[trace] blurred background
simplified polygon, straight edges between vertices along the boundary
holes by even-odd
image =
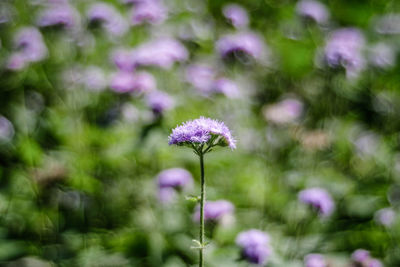
[[[400,2],[375,0],[290,1],[286,0],[206,1],[188,0],[107,0],[100,2],[84,0],[1,0],[0,8],[0,266],[197,266],[197,251],[189,248],[199,232],[194,215],[196,203],[189,198],[199,194],[199,161],[190,149],[168,145],[168,137],[172,129],[183,122],[203,116],[224,121],[237,140],[237,150],[219,148],[205,157],[208,201],[225,200],[233,204],[207,222],[207,239],[211,242],[206,251],[206,266],[248,266],[235,242],[238,232],[257,228],[269,235],[270,254],[262,266],[400,266],[400,134],[400,65],[398,61],[400,42]],[[188,185],[162,185],[162,172],[172,168],[184,168],[194,180]],[[311,188],[319,188],[327,194],[323,200],[311,193],[308,198],[299,193]],[[307,254],[323,254],[324,263],[317,265],[307,264]],[[353,251],[364,249],[370,252],[369,261],[356,260]]]

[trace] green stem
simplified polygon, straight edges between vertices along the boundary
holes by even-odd
[[[203,267],[203,261],[204,255],[203,257],[204,241],[204,205],[206,196],[205,195],[205,188],[204,167],[204,155],[205,154],[201,153],[199,154],[200,160],[201,180],[201,188],[200,209],[200,242],[201,246],[199,252],[199,267]]]

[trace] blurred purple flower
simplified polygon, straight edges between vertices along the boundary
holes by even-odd
[[[0,141],[6,142],[10,141],[13,137],[15,132],[12,124],[8,119],[3,116],[0,115]]]
[[[133,51],[134,62],[136,66],[142,65],[146,66],[148,65],[152,65],[167,69],[171,68],[174,62],[178,62],[185,61],[188,57],[188,53],[185,47],[178,41],[174,39],[168,38],[163,38],[147,43],[143,44]]]
[[[84,86],[87,88],[94,91],[101,91],[105,89],[106,88],[108,84],[108,80],[105,73],[104,72],[101,68],[94,66],[88,66],[84,72],[83,81]]]
[[[128,29],[128,25],[124,18],[119,13],[114,7],[108,4],[104,3],[94,3],[90,8],[87,15],[90,22],[100,22],[106,31],[112,35],[116,36],[120,36],[126,33]]]
[[[362,249],[356,249],[358,250],[354,251],[351,257],[353,261],[357,264],[359,264],[364,267],[382,267],[383,265],[380,261],[371,257],[369,251]]]
[[[191,174],[187,170],[180,168],[170,168],[172,169],[167,169],[161,172],[157,176],[157,182],[159,191],[158,192],[159,201],[166,204],[171,202],[175,198],[176,194],[176,190],[181,191],[179,190],[184,190],[190,188],[193,184],[193,179]]]
[[[305,267],[327,267],[327,264],[323,256],[324,255],[318,254],[307,254],[304,260],[305,264]]]
[[[13,70],[18,70],[24,68],[28,63],[33,62],[37,62],[43,60],[47,56],[48,52],[47,48],[44,42],[41,34],[39,30],[34,27],[26,27],[19,30],[16,34],[14,38],[14,46],[17,51],[11,55],[9,59],[7,64],[7,68]]]
[[[118,49],[112,52],[112,60],[117,67],[122,71],[131,71],[135,69],[134,55],[132,50],[120,49]]]
[[[186,72],[186,80],[196,88],[200,90],[203,93],[209,93],[212,89],[214,79],[216,74],[215,70],[211,67],[206,65],[200,64],[192,64],[187,67]]]
[[[172,133],[169,137],[169,145],[189,145],[193,143],[197,143],[202,144],[206,143],[210,140],[212,135],[215,135],[219,137],[218,144],[222,146],[228,146],[232,149],[236,149],[236,142],[233,138],[229,129],[225,125],[224,123],[219,121],[208,118],[201,117],[197,119],[183,123],[183,124],[173,129]]]
[[[344,67],[346,70],[346,75],[350,78],[354,78],[364,69],[365,65],[365,61],[362,52],[365,42],[364,38],[362,34],[358,29],[352,28],[343,28],[333,32],[329,37],[326,43],[324,50],[325,55],[325,59],[328,65],[332,67]]]
[[[229,4],[223,7],[223,14],[225,18],[227,18],[232,25],[236,28],[240,28],[245,27],[248,25],[249,21],[248,15],[246,10],[242,7],[240,5],[234,4]]]
[[[376,152],[379,147],[379,136],[373,132],[369,131],[368,131],[361,133],[354,142],[354,144],[357,150],[357,153],[362,156],[371,156],[375,155]]]
[[[239,233],[236,239],[236,243],[241,249],[241,253],[243,258],[252,263],[260,265],[264,265],[268,260],[269,255],[270,257],[271,251],[269,244],[269,236],[265,233],[255,229],[250,230]]]
[[[216,44],[216,48],[222,57],[226,57],[232,54],[239,52],[248,55],[257,60],[261,59],[264,53],[265,47],[262,38],[258,35],[254,33],[250,32],[237,32],[239,33],[229,34],[224,36],[219,39]]]
[[[234,207],[232,203],[228,201],[224,200],[220,200],[216,201],[208,201],[205,203],[204,210],[204,220],[207,221],[211,221],[218,222],[220,221],[226,216],[232,215],[234,211]],[[195,209],[195,214],[194,212],[193,218],[196,222],[200,221],[200,207],[198,204]]]
[[[110,88],[117,92],[121,93],[132,92],[138,92],[149,91],[155,89],[156,83],[153,76],[146,72],[141,72],[133,73],[124,71],[120,71],[116,73],[112,76]]]
[[[320,214],[322,216],[327,216],[331,215],[334,209],[334,203],[329,193],[324,189],[316,187],[312,188],[306,189],[299,192],[298,197],[300,201],[306,204],[308,204],[315,208]]]
[[[151,92],[146,95],[147,104],[152,110],[155,114],[162,114],[165,110],[169,110],[170,109],[174,106],[174,102],[171,96],[164,92],[155,90]]]
[[[73,8],[67,4],[52,4],[47,8],[40,13],[37,20],[37,25],[41,27],[60,26],[67,28],[72,28],[77,25],[79,17],[79,13]]]
[[[193,178],[191,174],[191,173],[184,169],[180,168],[172,168],[164,170],[157,175],[157,181],[159,188],[172,188],[180,190],[192,185],[193,183]]]
[[[299,2],[298,2],[296,6],[296,10],[299,15],[305,17],[310,18],[319,24],[325,24],[328,20],[330,15],[325,5],[317,1],[311,0],[303,0]]]
[[[385,208],[378,210],[375,214],[375,218],[376,222],[384,226],[390,226],[394,223],[396,216],[396,212],[391,208]]]
[[[390,14],[386,14],[379,18],[378,19],[375,25],[375,29],[378,33],[383,34],[399,34],[400,32],[400,14],[394,13],[388,13]]]
[[[286,124],[295,122],[302,115],[303,109],[303,103],[295,98],[287,98],[277,103],[267,106],[263,109],[263,113],[266,120],[270,121],[277,124]]]
[[[148,0],[146,1],[136,1],[133,11],[132,24],[135,25],[141,24],[146,22],[152,24],[160,24],[166,20],[167,16],[167,10],[161,0]]]
[[[369,48],[369,60],[373,66],[375,66],[383,69],[392,67],[394,66],[396,62],[396,53],[393,47],[387,44],[383,43],[379,43]]]
[[[237,98],[239,95],[239,90],[237,84],[233,81],[229,79],[225,78],[220,78],[216,80],[215,80],[213,84],[213,90],[218,93],[222,93],[223,94],[229,98]]]

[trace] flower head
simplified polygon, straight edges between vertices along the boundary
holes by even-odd
[[[210,147],[219,145],[220,146],[228,146],[232,149],[236,148],[236,142],[233,138],[230,131],[226,125],[222,122],[208,118],[201,117],[197,119],[183,123],[183,124],[173,129],[172,133],[169,137],[169,144],[172,145],[189,145],[187,146],[209,144]]]
[[[143,71],[143,72],[132,73],[124,71],[120,71],[112,76],[110,87],[113,91],[120,93],[134,92],[138,92],[149,91],[155,89],[156,83],[154,77],[149,73]]]
[[[323,216],[329,216],[333,211],[334,207],[334,203],[329,193],[324,189],[316,187],[307,189],[301,191],[298,196],[300,201],[306,204],[308,204],[312,206],[317,209],[318,212]]]
[[[245,27],[248,25],[249,21],[248,15],[246,10],[242,7],[240,5],[234,4],[227,4],[223,9],[223,13],[224,17],[228,19],[231,24],[236,28],[240,28]]]
[[[372,258],[369,252],[369,251],[362,249],[358,249],[352,253],[351,257],[354,263],[361,265],[359,266],[374,267],[381,267],[384,265],[378,259]]]
[[[264,44],[260,36],[254,33],[250,32],[238,32],[240,33],[230,34],[226,35],[217,41],[216,46],[218,51],[222,57],[226,57],[232,54],[239,52],[243,53],[257,60],[262,58],[265,49]]]
[[[171,168],[165,170],[161,172],[157,175],[157,183],[159,191],[158,193],[159,199],[162,203],[169,203],[174,199],[176,194],[176,190],[183,190],[191,187],[193,183],[193,179],[191,174],[187,170],[180,168]]]
[[[167,17],[167,10],[165,6],[163,4],[161,0],[146,0],[148,1],[143,1],[137,2],[135,6],[133,11],[132,22],[133,25],[141,24],[145,22],[152,24],[159,24],[163,22],[164,22]]]
[[[155,114],[161,114],[165,111],[171,109],[174,105],[174,101],[171,96],[166,93],[161,91],[156,90],[147,94],[146,98],[148,106],[150,107]]]
[[[318,254],[307,254],[304,260],[305,264],[305,267],[327,267],[327,264],[323,256],[324,255]]]
[[[242,257],[248,261],[255,264],[264,265],[267,261],[271,253],[271,250],[269,246],[269,235],[259,230],[253,229],[246,231],[242,232],[238,235],[236,239],[236,243],[241,249]]]
[[[232,203],[228,201],[224,200],[220,200],[216,201],[209,201],[205,203],[204,210],[204,220],[207,221],[220,221],[224,217],[233,213],[234,209],[234,207]],[[193,217],[195,221],[199,221],[200,219],[200,207],[198,204],[195,209],[195,212]]]
[[[375,218],[376,222],[384,226],[390,226],[395,222],[396,216],[396,212],[391,208],[385,208],[378,210],[375,214]]]
[[[124,34],[128,29],[128,25],[124,19],[114,7],[108,4],[104,3],[94,3],[90,8],[87,15],[90,22],[93,23],[97,22],[101,23],[105,30],[112,35],[116,36],[120,36]]]
[[[327,22],[329,18],[329,13],[326,7],[321,3],[317,1],[313,0],[303,0],[299,2],[298,1],[296,8],[297,13],[301,16],[313,19],[316,23],[322,24]]]
[[[37,20],[37,25],[41,27],[61,26],[67,28],[71,28],[75,26],[78,22],[78,14],[76,10],[71,7],[67,4],[55,4],[55,3],[49,7],[41,12]]]
[[[10,141],[13,137],[15,132],[14,129],[13,124],[6,118],[0,115],[0,142],[6,142]]]

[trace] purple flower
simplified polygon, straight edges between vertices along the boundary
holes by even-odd
[[[234,207],[232,203],[228,201],[224,200],[219,200],[217,201],[207,201],[204,206],[204,220],[207,221],[211,221],[218,222],[222,220],[225,216],[231,215],[234,211]],[[193,219],[196,221],[200,221],[200,207],[198,204],[195,209],[195,214],[194,212]]]
[[[155,114],[162,114],[165,110],[169,110],[170,109],[174,106],[174,102],[172,98],[166,93],[159,91],[156,90],[151,92],[146,95],[147,104],[152,110]]]
[[[138,66],[143,65],[145,66],[152,65],[167,69],[171,68],[174,62],[178,62],[185,61],[188,57],[188,53],[185,47],[178,41],[174,39],[168,38],[162,38],[142,45],[133,51],[134,63]]]
[[[379,43],[369,48],[369,60],[373,66],[375,66],[382,69],[389,68],[394,66],[396,62],[396,53],[392,46],[388,45],[384,43]]]
[[[344,28],[335,31],[331,34],[326,43],[324,50],[325,55],[325,59],[329,66],[334,67],[344,67],[346,71],[346,75],[351,78],[357,76],[359,72],[363,70],[365,66],[365,61],[362,52],[365,42],[364,38],[362,34],[358,29],[350,28]]]
[[[304,261],[305,263],[305,267],[327,267],[327,264],[323,256],[324,255],[318,254],[309,254],[305,257]]]
[[[321,3],[317,1],[311,0],[303,0],[299,2],[298,2],[296,6],[296,10],[299,15],[305,17],[313,19],[316,23],[323,24],[327,22],[329,18],[329,13],[326,7]]]
[[[131,50],[122,49],[118,49],[112,52],[112,60],[119,70],[124,71],[130,71],[134,70],[135,67],[134,54]]]
[[[11,55],[8,61],[7,68],[14,70],[18,70],[24,68],[28,63],[33,62],[37,62],[43,60],[47,55],[48,51],[41,34],[39,30],[33,27],[26,27],[19,30],[16,34],[14,38],[14,46],[17,51]]]
[[[266,120],[270,121],[277,124],[285,124],[292,123],[299,119],[302,114],[303,110],[303,103],[295,98],[288,98],[274,104],[267,106],[263,109],[263,113]]]
[[[128,25],[125,20],[114,7],[108,4],[104,3],[94,3],[90,8],[87,15],[90,22],[100,22],[107,32],[115,36],[120,36],[126,33],[128,29]]]
[[[189,66],[188,66],[186,70],[186,80],[191,84],[197,89],[198,89],[203,93],[209,93],[212,89],[214,79],[216,74],[214,69],[213,68],[206,65],[198,64],[193,64]]]
[[[237,98],[239,95],[239,90],[236,83],[233,81],[229,79],[225,78],[220,78],[216,80],[215,80],[213,84],[213,90],[218,93],[221,93],[230,98]]]
[[[369,251],[362,249],[357,249],[357,250],[353,252],[351,256],[352,260],[358,263],[361,263],[366,261],[370,258],[370,254]]]
[[[375,218],[376,222],[384,226],[390,226],[394,223],[396,216],[396,215],[395,211],[391,208],[385,208],[378,210],[375,214]]]
[[[191,187],[193,183],[193,179],[191,174],[187,170],[180,168],[170,168],[172,169],[167,169],[161,172],[157,176],[157,182],[159,190],[159,200],[163,203],[168,203],[172,201],[176,194],[176,190],[180,191]]]
[[[330,195],[325,189],[315,187],[313,188],[306,189],[301,191],[298,195],[299,200],[304,203],[313,206],[321,215],[322,216],[327,216],[331,215],[334,209],[334,203]]]
[[[210,140],[212,136],[216,136],[216,145],[224,146],[228,146],[232,149],[236,148],[236,142],[233,138],[229,129],[225,125],[224,123],[219,121],[208,118],[201,117],[197,119],[183,123],[182,125],[177,127],[173,129],[172,133],[169,137],[169,145],[190,145],[194,143],[197,144],[205,144]]]
[[[269,236],[265,233],[255,229],[242,232],[238,235],[236,239],[236,243],[241,249],[241,253],[243,258],[252,263],[260,265],[264,265],[267,261],[271,253],[271,250],[269,246]]]
[[[153,76],[146,72],[142,72],[132,73],[124,71],[120,71],[115,74],[112,78],[110,87],[116,92],[122,93],[133,92],[140,92],[152,90],[156,87],[156,84]]]
[[[250,32],[237,32],[239,33],[229,34],[222,37],[217,41],[216,46],[218,51],[222,57],[226,57],[232,54],[239,53],[237,52],[243,53],[250,56],[255,59],[259,59],[263,56],[265,48],[261,37],[254,33]]]
[[[370,259],[367,265],[367,267],[383,267],[383,266],[382,262],[377,259]]]
[[[41,27],[60,26],[67,28],[71,28],[77,25],[78,21],[78,15],[77,11],[67,4],[53,4],[41,12],[37,20],[37,25]]]
[[[193,183],[193,179],[191,173],[184,169],[180,168],[172,168],[164,170],[157,175],[157,180],[159,188],[167,188],[182,189],[188,186],[189,186]]]
[[[6,142],[10,141],[13,137],[15,132],[14,133],[14,128],[11,122],[6,118],[0,115],[0,141]]]
[[[235,28],[240,28],[245,27],[248,25],[249,21],[248,15],[246,10],[242,7],[240,5],[234,4],[227,4],[223,9],[223,14]]]
[[[167,10],[165,6],[163,4],[161,0],[148,0],[146,1],[141,1],[137,2],[133,10],[132,23],[134,25],[141,24],[145,22],[152,24],[159,24],[163,22],[164,22],[167,17]]]

